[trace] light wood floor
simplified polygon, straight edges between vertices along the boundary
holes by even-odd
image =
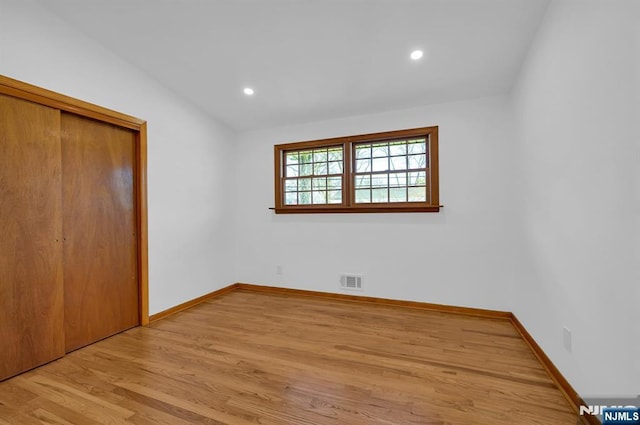
[[[64,425],[125,424],[152,425],[163,424],[258,424],[263,425],[348,424],[575,425],[578,420],[510,322],[406,308],[346,302],[309,297],[236,291],[150,325],[134,329],[72,353],[55,362],[0,383],[0,425],[33,424]]]

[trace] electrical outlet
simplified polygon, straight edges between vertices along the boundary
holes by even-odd
[[[277,265],[276,268],[276,274],[278,275],[282,275],[283,273],[283,267],[281,265]]]
[[[572,352],[572,334],[570,329],[565,326],[564,328],[563,326],[563,345],[566,351],[570,353]]]

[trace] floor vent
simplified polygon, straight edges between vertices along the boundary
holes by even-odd
[[[342,289],[355,290],[363,290],[363,276],[359,275],[349,274],[340,274],[340,286]]]

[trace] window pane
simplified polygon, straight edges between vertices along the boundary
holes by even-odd
[[[327,180],[327,186],[330,188],[341,189],[342,185],[342,178],[340,177],[329,177]]]
[[[391,166],[391,170],[403,170],[407,168],[407,157],[405,156],[401,156],[399,157],[392,157],[390,158]]]
[[[302,176],[307,176],[312,174],[313,168],[312,164],[301,164],[300,167],[299,175]]]
[[[388,189],[384,188],[385,189],[372,189],[372,202],[375,203],[387,203],[388,201]]]
[[[341,190],[336,190],[332,191],[328,191],[328,203],[331,204],[336,204],[342,203],[342,194]]]
[[[387,174],[381,174],[377,175],[372,175],[371,177],[372,187],[375,188],[388,187],[389,182]]]
[[[358,145],[360,146],[356,146],[356,158],[370,158],[371,156],[371,145]]]
[[[426,166],[426,155],[422,154],[423,155],[412,155],[408,156],[408,168],[411,169],[425,168]]]
[[[392,173],[390,174],[389,175],[389,186],[392,187],[403,187],[407,186],[407,173]]]
[[[369,175],[365,175],[363,176],[356,176],[355,179],[355,187],[358,188],[369,188],[371,185],[371,176]]]
[[[411,202],[425,202],[426,200],[426,187],[411,187],[409,188],[408,189],[408,201]]]
[[[342,161],[343,159],[343,153],[342,148],[330,148],[328,151],[328,160],[331,161]]]
[[[297,191],[297,179],[289,179],[285,181],[285,191],[288,192],[293,192]]]
[[[295,193],[286,193],[285,198],[285,204],[288,205],[293,205],[297,204],[297,193],[293,192]]]
[[[373,161],[372,171],[374,172],[383,171],[387,171],[389,168],[389,159],[388,157],[385,157],[381,158],[374,158]]]
[[[356,203],[370,203],[371,201],[371,191],[368,189],[359,189],[355,191],[356,197]]]
[[[389,154],[389,150],[388,143],[381,143],[377,144],[373,144],[372,147],[372,157],[387,157]]]
[[[287,166],[285,172],[286,177],[294,177],[298,176],[299,169],[298,165],[289,165],[291,166]]]
[[[326,175],[327,173],[327,164],[326,162],[324,163],[315,163],[314,166],[314,174],[317,175]]]
[[[286,163],[289,164],[297,164],[299,159],[299,155],[298,152],[293,152],[291,153],[287,153],[286,156]]]
[[[309,163],[313,162],[313,155],[312,151],[308,150],[310,151],[300,151],[299,154],[299,162],[304,163]]]
[[[313,190],[322,190],[326,189],[327,181],[327,179],[325,178],[314,178],[312,183],[313,185]]]
[[[409,186],[424,186],[426,183],[426,173],[424,172],[410,172],[409,175]]]
[[[335,161],[337,162],[329,162],[328,165],[328,174],[342,174],[342,168],[343,170],[342,164],[343,164],[340,160],[340,162]]]
[[[298,199],[298,203],[302,205],[306,205],[311,204],[311,192],[299,192]]]
[[[369,159],[359,159],[357,160],[356,161],[356,172],[360,173],[363,172],[367,172],[371,171],[371,160]]]
[[[408,143],[407,150],[408,148],[408,154],[412,154],[425,153],[426,151],[426,141],[424,138],[422,139],[409,140]]]
[[[298,180],[298,190],[303,191],[310,191],[311,189],[311,179],[309,178],[303,178]]]
[[[398,155],[402,155],[402,156],[406,155],[406,143],[407,142],[404,141],[400,142],[394,142],[390,143],[390,155],[394,156]]]
[[[314,150],[314,162],[326,162],[327,160],[327,149],[318,149]]]
[[[406,202],[407,200],[407,190],[404,186],[403,188],[393,188],[389,189],[389,202]]]
[[[313,204],[326,204],[326,191],[314,191],[313,193],[312,191],[313,200]]]

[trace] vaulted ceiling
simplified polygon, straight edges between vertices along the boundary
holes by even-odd
[[[41,4],[78,29],[200,107],[214,117],[238,131],[298,123],[507,93],[513,84],[549,0],[39,0]],[[422,49],[425,54],[421,60],[413,61],[408,56],[415,49]],[[255,89],[253,97],[243,94],[244,86]]]

